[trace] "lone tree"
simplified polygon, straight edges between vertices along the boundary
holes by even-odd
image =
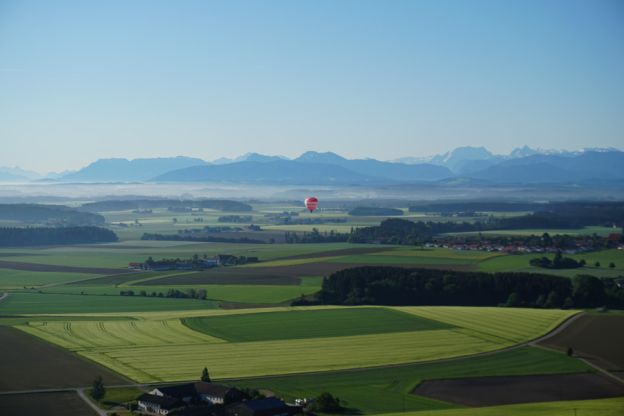
[[[97,376],[93,382],[91,393],[91,395],[95,400],[99,400],[103,398],[106,394],[106,390],[104,386],[103,381],[101,376]]]
[[[596,261],[594,264],[595,267],[597,268],[601,267],[601,265],[599,261]]]
[[[566,352],[568,357],[569,355],[570,357],[574,355],[574,351],[572,347],[568,347]]]
[[[200,380],[204,382],[211,382],[211,381],[208,370],[206,367],[202,370],[202,372]]]
[[[340,399],[334,396],[328,392],[323,392],[317,397],[313,403],[312,410],[325,413],[340,413],[343,409],[340,403]]]
[[[610,262],[609,267],[610,268],[615,268],[615,264],[614,262]]]

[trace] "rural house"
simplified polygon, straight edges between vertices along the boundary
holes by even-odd
[[[199,381],[200,382],[189,383],[164,387],[159,387],[152,390],[149,394],[164,397],[169,397],[174,398],[185,403],[205,403],[210,405],[231,403],[243,399],[243,394],[238,389],[231,387],[207,382]]]
[[[168,415],[173,410],[183,405],[183,403],[176,399],[171,397],[149,394],[146,393],[137,398],[138,406],[139,410],[144,412],[162,415]]]
[[[219,254],[215,257],[219,265],[225,266],[230,265],[236,265],[238,262],[238,257],[233,255],[227,254]]]
[[[259,399],[236,403],[226,406],[223,413],[228,416],[290,416],[302,413],[302,408],[298,406],[291,406],[279,399],[274,397]]]

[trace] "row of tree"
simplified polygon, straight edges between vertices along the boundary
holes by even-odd
[[[507,202],[476,202],[467,201],[463,202],[456,202],[424,204],[410,207],[409,212],[429,212],[446,213],[469,212],[514,212],[531,211],[535,214],[511,218],[504,221],[511,228],[517,227],[522,228],[578,228],[590,225],[611,225],[615,224],[620,227],[624,226],[624,202],[601,202],[593,201],[589,202],[579,201],[558,202],[545,204],[541,203]]]
[[[245,237],[223,237],[207,235],[199,233],[195,234],[168,234],[148,233],[144,233],[140,240],[174,241],[184,241],[207,242],[232,243],[249,244],[264,244],[266,241]]]
[[[326,232],[320,232],[317,228],[313,228],[311,232],[295,233],[297,232],[285,232],[285,243],[323,243],[346,242],[349,238],[349,234],[342,233],[338,233],[333,230]]]
[[[558,251],[552,260],[548,257],[544,256],[540,258],[535,258],[530,260],[530,265],[535,267],[539,267],[553,269],[570,269],[583,267],[586,265],[586,261],[582,259],[583,260],[578,261],[572,258],[567,257],[563,257],[562,253]]]
[[[169,289],[166,293],[160,292],[153,292],[149,293],[143,289],[137,293],[132,290],[124,290],[120,291],[120,296],[131,296],[154,297],[175,298],[196,299],[205,300],[207,297],[207,293],[205,289],[196,289],[190,288],[183,291],[176,289]]]
[[[4,220],[17,221],[28,223],[43,223],[47,225],[72,225],[76,226],[93,225],[103,225],[105,222],[105,218],[98,214],[83,212],[77,210],[66,206],[60,205],[24,204],[0,204],[0,219]]]
[[[349,215],[354,216],[399,216],[403,215],[403,211],[397,208],[381,207],[355,207],[348,212]]]
[[[212,209],[227,212],[246,212],[253,211],[251,205],[238,201],[214,199],[190,200],[162,199],[136,199],[132,200],[114,200],[100,201],[83,204],[81,210],[92,212],[99,212],[129,210],[160,208],[178,208],[183,207]]]
[[[439,305],[484,306],[544,307],[551,308],[568,307],[601,307],[624,308],[624,289],[619,288],[615,279],[601,279],[591,276],[579,276],[573,279],[549,275],[505,272],[498,273],[466,272],[426,269],[391,267],[369,267],[346,269],[335,273],[323,280],[322,289],[316,296],[316,301],[323,304],[338,304],[353,305],[362,304],[385,305]]]
[[[72,226],[68,227],[42,227],[12,228],[0,228],[0,247],[34,246],[49,245],[80,244],[84,244],[110,242],[114,242],[118,240],[117,235],[112,231],[105,228],[90,226]]]
[[[521,217],[501,218],[490,218],[484,221],[470,222],[445,222],[419,221],[415,222],[397,218],[388,219],[383,221],[377,226],[358,228],[350,232],[349,241],[355,243],[370,243],[414,245],[434,241],[434,237],[440,239],[439,235],[446,233],[475,232],[503,229],[559,228],[571,228],[570,223],[551,218],[557,214],[544,213]],[[549,247],[556,244],[562,248],[573,245],[576,241],[570,236],[551,236],[545,233],[539,241],[534,242],[537,246]],[[601,240],[596,245],[605,245],[606,239],[595,236],[589,236],[585,238],[590,244],[594,240]],[[447,240],[474,240],[476,237],[468,237],[442,236]],[[501,240],[507,237],[485,237],[481,235],[479,239]],[[536,237],[526,237],[527,241]]]

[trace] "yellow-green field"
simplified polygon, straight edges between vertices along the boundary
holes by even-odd
[[[575,311],[485,308],[437,307],[401,307],[400,311],[454,326],[446,329],[301,339],[278,339],[266,341],[227,342],[192,330],[182,325],[180,318],[201,316],[253,314],[271,319],[271,311],[292,311],[300,308],[271,308],[231,311],[217,310],[132,314],[138,321],[74,322],[51,322],[17,326],[22,330],[50,342],[72,350],[85,357],[109,367],[139,382],[194,380],[199,369],[208,366],[214,378],[244,377],[308,372],[389,365],[442,359],[492,351],[533,339],[545,333],[573,314]],[[305,310],[340,308],[319,307]]]

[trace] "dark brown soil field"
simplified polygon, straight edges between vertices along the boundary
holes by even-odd
[[[77,387],[89,386],[97,375],[102,375],[105,384],[125,384],[130,382],[115,373],[100,366],[82,359],[70,352],[44,342],[15,328],[0,326],[0,392],[5,391]]]
[[[624,315],[617,315],[604,314],[600,315],[584,315],[574,321],[561,332],[541,342],[542,345],[564,351],[569,347],[573,348],[575,355],[586,359],[608,371],[620,372],[624,371]]]
[[[156,279],[141,283],[141,285],[162,285],[185,284],[253,284],[276,285],[299,285],[301,280],[297,277],[304,276],[325,276],[340,270],[352,267],[361,266],[361,264],[317,263],[306,263],[297,265],[266,267],[226,267],[216,268],[192,274],[165,277],[161,279]]]
[[[280,260],[293,259],[301,259],[312,258],[329,257],[344,256],[349,255],[368,254],[382,252],[392,249],[388,247],[375,247],[373,248],[354,248],[334,250],[304,254],[297,255],[280,258]]]
[[[97,415],[75,392],[56,392],[54,393],[38,393],[28,394],[0,395],[0,415],[7,416],[44,416],[80,416]]]
[[[213,284],[276,285],[299,285],[301,280],[297,277],[312,276],[327,276],[337,271],[349,268],[365,266],[361,263],[329,263],[317,262],[295,265],[267,267],[226,267],[216,268],[192,274],[185,274],[170,276],[139,283],[142,285],[172,285],[195,284]],[[432,265],[417,265],[421,268],[435,268],[449,270],[467,270],[467,265],[445,265],[436,264]],[[395,267],[407,267],[403,263]]]
[[[84,273],[110,275],[124,273],[128,273],[127,269],[98,268],[86,267],[78,267],[54,265],[31,263],[0,260],[0,268],[31,271],[48,272]]]
[[[196,284],[220,284],[243,285],[299,285],[301,281],[295,273],[290,275],[273,272],[274,268],[233,268],[217,268],[190,274],[184,274],[164,277],[139,283],[141,285],[173,285]]]
[[[125,272],[127,273],[98,277],[91,279],[83,280],[67,283],[67,285],[78,285],[82,286],[89,285],[114,285],[126,283],[136,280],[147,278],[154,276],[158,276],[160,274],[165,274],[162,272]]]
[[[593,399],[615,397],[624,395],[624,385],[602,374],[585,373],[581,374],[524,376],[487,377],[424,381],[412,392],[418,395],[462,405],[479,407],[519,403]]]

